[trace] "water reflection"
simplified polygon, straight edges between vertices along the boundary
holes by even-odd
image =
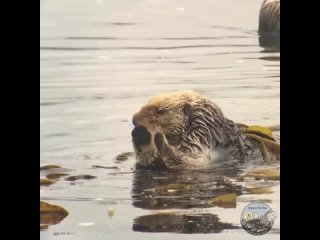
[[[231,181],[226,181],[226,177],[235,177],[239,171],[238,167],[226,168],[222,167],[218,169],[214,169],[191,171],[161,171],[137,170],[134,174],[132,189],[133,206],[145,209],[170,209],[174,208],[183,209],[199,207],[205,208],[215,206],[211,201],[214,197],[224,194],[233,193],[240,195],[242,191],[241,186],[230,182]],[[219,204],[225,207],[235,207],[235,203],[227,203],[225,204]]]
[[[219,218],[215,215],[209,213],[197,214],[162,213],[158,213],[160,214],[146,215],[142,216],[135,219],[132,227],[133,231],[146,232],[163,232],[186,233],[218,233],[225,229],[237,229],[240,227],[227,223],[220,222]]]
[[[236,167],[229,167],[221,167],[213,169],[192,171],[161,171],[137,170],[134,174],[134,178],[132,188],[132,193],[133,205],[138,208],[158,210],[180,209],[205,208],[216,206],[227,208],[236,208],[236,202],[215,203],[213,200],[216,196],[220,196],[224,194],[233,193],[240,196],[242,192],[242,187],[231,182],[228,177],[236,177],[240,170]],[[187,233],[218,233],[225,229],[235,229],[239,227],[228,223],[221,223],[218,216],[210,213],[200,213],[195,211],[187,213],[183,210],[179,212],[161,212],[154,214],[140,216],[134,219],[132,230],[143,232],[164,232]]]

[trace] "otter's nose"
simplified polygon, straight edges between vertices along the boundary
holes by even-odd
[[[144,127],[142,126],[138,126],[134,128],[132,132],[132,138],[133,142],[135,145],[136,146],[146,145],[150,143],[151,141],[151,136],[150,132]]]
[[[136,125],[137,127],[138,123],[136,119],[136,115],[134,115],[132,119],[132,123],[135,127]]]

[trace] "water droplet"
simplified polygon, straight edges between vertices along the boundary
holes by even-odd
[[[108,215],[111,219],[114,215],[115,213],[115,210],[111,207],[109,208],[108,209]]]

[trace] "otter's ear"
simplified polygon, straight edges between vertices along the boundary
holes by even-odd
[[[189,116],[190,115],[192,111],[192,107],[190,103],[186,103],[183,108],[183,111],[186,116]]]

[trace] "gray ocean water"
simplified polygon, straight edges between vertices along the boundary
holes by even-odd
[[[70,182],[62,180],[53,185],[40,188],[40,199],[66,208],[69,214],[62,222],[40,232],[41,239],[194,239],[256,239],[242,229],[227,229],[218,233],[206,234],[200,226],[192,225],[193,229],[198,229],[199,234],[177,234],[169,227],[160,233],[158,227],[152,227],[158,219],[142,217],[170,211],[186,215],[201,212],[198,218],[166,218],[159,220],[162,225],[171,221],[178,224],[177,228],[186,228],[184,221],[197,222],[201,225],[216,215],[222,222],[240,226],[240,213],[249,202],[238,201],[236,207],[208,207],[203,201],[214,192],[207,192],[219,176],[232,176],[235,169],[220,169],[213,173],[203,172],[177,174],[138,172],[133,169],[134,157],[122,162],[115,159],[118,154],[132,151],[131,136],[132,125],[131,120],[133,114],[153,95],[163,92],[186,89],[192,89],[209,97],[219,105],[227,117],[237,122],[258,125],[275,125],[280,123],[280,53],[276,51],[267,51],[259,45],[257,32],[259,11],[262,1],[258,0],[60,0],[42,0],[40,15],[40,161],[41,165],[56,164],[73,170],[72,174],[92,174],[95,179]],[[272,181],[265,184],[272,187],[273,194],[251,195],[252,199],[268,199],[278,216],[271,231],[259,239],[279,239],[280,223],[279,196],[280,182]],[[143,197],[144,190],[166,184],[175,184],[179,182],[198,184],[195,190],[174,194],[148,198]],[[108,217],[108,208],[114,210],[114,216]]]

